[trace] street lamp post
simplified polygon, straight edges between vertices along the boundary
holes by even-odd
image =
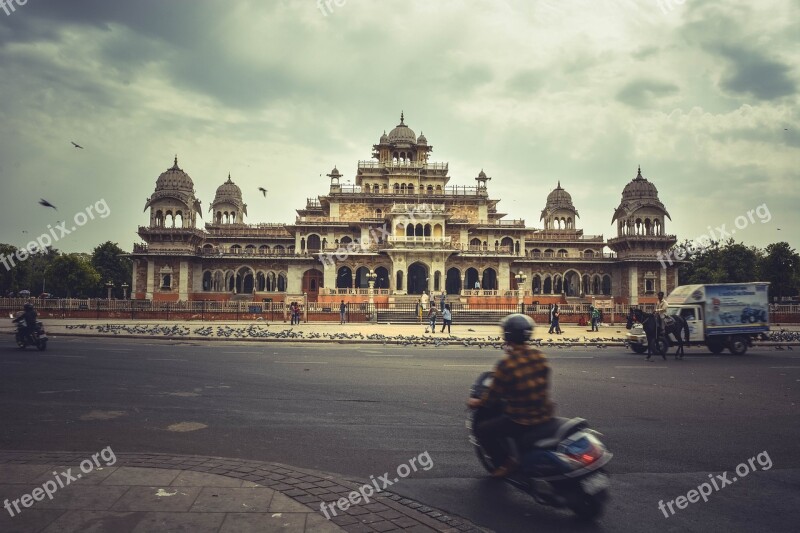
[[[520,270],[515,277],[517,284],[518,302],[521,312],[524,312],[523,304],[524,292],[524,285],[528,277]]]
[[[107,299],[110,300],[111,298],[111,292],[114,286],[113,282],[110,280],[106,283],[107,293]]]
[[[374,306],[374,288],[375,282],[377,278],[377,274],[371,268],[366,276],[369,286],[369,302],[370,306]]]
[[[129,287],[129,286],[125,281],[121,286],[121,287],[123,290],[123,300],[127,299],[127,290]]]

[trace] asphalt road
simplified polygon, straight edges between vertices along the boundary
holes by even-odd
[[[0,348],[0,447],[5,449],[98,451],[109,444],[116,452],[152,452],[222,456],[273,461],[365,479],[396,471],[398,466],[427,451],[434,465],[397,482],[391,489],[500,532],[578,530],[635,531],[795,531],[800,517],[800,393],[800,351],[755,351],[741,357],[711,355],[701,349],[690,350],[687,359],[648,362],[619,348],[550,349],[554,399],[559,416],[583,416],[600,432],[616,456],[612,462],[612,500],[604,518],[596,525],[582,525],[567,512],[545,508],[501,482],[486,479],[469,445],[464,424],[466,390],[479,373],[490,368],[502,353],[492,349],[409,348],[375,345],[311,345],[111,340],[52,339],[47,352],[19,352],[7,338]],[[658,500],[671,501],[708,480],[708,474],[730,472],[757,455],[749,475],[666,518],[658,508]]]

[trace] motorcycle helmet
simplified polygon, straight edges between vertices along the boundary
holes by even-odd
[[[500,325],[503,331],[505,342],[516,344],[523,344],[532,337],[535,322],[527,315],[519,313],[515,313],[507,316],[501,321]]]

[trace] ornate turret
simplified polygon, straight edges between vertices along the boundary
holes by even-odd
[[[618,236],[631,235],[648,235],[655,236],[664,235],[664,225],[665,217],[672,219],[658,196],[658,191],[655,185],[642,176],[640,166],[636,177],[623,189],[621,202],[616,209],[612,218],[612,223],[617,221],[618,229]]]
[[[214,213],[213,218],[214,224],[244,224],[244,217],[247,213],[247,206],[243,202],[241,189],[233,182],[229,173],[227,181],[217,188],[214,200],[209,209]]]
[[[173,166],[166,170],[157,178],[155,191],[151,197],[147,199],[144,210],[151,209],[150,228],[163,227],[194,228],[196,223],[196,213],[202,217],[200,202],[196,197],[192,179],[179,167],[176,154]]]
[[[541,213],[540,220],[544,220],[544,226],[546,230],[575,230],[575,222],[579,215],[573,204],[571,196],[566,190],[562,188],[559,181],[556,188],[550,192],[547,198],[545,207]]]
[[[392,162],[401,164],[419,162],[425,163],[432,149],[423,133],[418,138],[415,133],[404,121],[404,113],[401,111],[401,120],[388,134],[384,133],[380,138],[379,144],[373,145],[373,157],[384,163]]]

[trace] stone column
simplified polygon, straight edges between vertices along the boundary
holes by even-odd
[[[188,300],[189,282],[189,278],[188,265],[187,261],[180,261],[179,272],[179,300],[184,301]]]
[[[638,267],[634,264],[629,267],[629,300],[631,305],[638,305]]]
[[[149,300],[153,300],[154,286],[155,267],[153,259],[147,259],[147,271],[146,294],[145,298]]]

